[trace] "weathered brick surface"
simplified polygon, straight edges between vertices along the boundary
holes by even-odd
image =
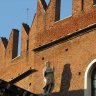
[[[13,29],[8,42],[6,49],[6,57],[5,55],[6,62],[6,66],[10,65],[7,63],[10,63],[11,60],[17,56],[18,48],[18,33],[19,35],[18,30],[14,29]]]
[[[82,1],[84,0],[79,0],[77,3],[77,0],[73,0],[72,3],[72,14],[73,16],[77,16],[82,13]]]
[[[38,68],[38,71],[34,77],[34,82],[36,82],[36,85],[32,85],[34,86],[34,90],[36,93],[44,91],[41,89],[43,86],[43,80],[42,75],[42,71],[44,67],[44,63],[45,61],[49,61],[51,62],[51,66],[54,66],[55,68],[55,92],[59,92],[60,91],[60,86],[62,86],[63,87],[61,89],[64,91],[62,92],[66,91],[70,90],[70,91],[74,90],[75,91],[81,90],[82,92],[80,93],[84,92],[82,90],[84,89],[84,77],[85,71],[89,63],[94,59],[95,59],[96,55],[95,42],[96,31],[95,30],[93,31],[85,34],[81,36],[79,36],[73,39],[63,43],[57,45],[35,54],[35,65],[34,65],[37,70]],[[61,79],[64,80],[63,85],[61,85]],[[41,87],[39,90],[38,86],[42,86]],[[43,57],[46,59],[42,60],[42,58]],[[79,95],[78,91],[76,94],[78,93]],[[65,95],[68,96],[70,96],[69,95]],[[68,51],[65,50],[67,49]],[[81,75],[78,74],[80,73]],[[42,81],[42,82],[38,82],[41,81]],[[72,96],[72,94],[70,95],[71,96]],[[65,77],[62,77],[63,76]],[[69,80],[66,80],[67,79]]]
[[[0,51],[1,49],[0,54],[0,67],[1,65],[0,69],[4,68],[5,64],[4,66],[5,63],[5,59],[4,61],[5,57],[5,51],[7,43],[6,41],[8,40],[5,38],[0,38]]]
[[[21,43],[22,41],[21,48],[21,55],[22,55],[26,54],[29,48],[29,33],[30,29],[28,25],[23,23],[22,26],[22,30]]]
[[[49,4],[49,6],[47,6],[44,0],[38,0],[36,16],[35,14],[34,19],[31,28],[29,28],[29,26],[25,24],[22,25],[22,35],[21,54],[18,58],[17,56],[18,33],[15,29],[13,31],[8,42],[8,44],[3,42],[5,41],[4,40],[0,40],[0,52],[0,79],[3,79],[9,82],[10,81],[17,77],[25,72],[30,69],[34,69],[38,71],[28,76],[24,79],[20,81],[15,83],[17,85],[21,87],[34,93],[38,93],[39,94],[43,93],[43,74],[44,62],[49,61],[52,67],[53,65],[55,69],[55,88],[52,94],[52,96],[84,96],[84,77],[86,69],[90,62],[96,58],[96,47],[95,49],[96,41],[96,26],[93,30],[93,27],[88,27],[94,25],[96,22],[96,9],[94,5],[93,7],[93,0],[85,0],[82,2],[83,0],[73,0],[73,5],[72,16],[63,20],[59,21],[60,17],[60,0],[51,0]],[[59,43],[54,42],[52,42],[57,40],[62,37],[67,37],[65,36],[69,36],[71,37],[60,41]],[[42,48],[38,51],[33,51],[37,49],[35,48]],[[48,46],[44,50],[44,45]],[[71,34],[76,33],[75,36]],[[85,29],[86,28],[88,28],[84,31],[81,31]],[[51,43],[51,45],[47,44]]]

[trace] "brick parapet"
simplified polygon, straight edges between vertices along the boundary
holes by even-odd
[[[29,25],[28,25],[24,23],[23,22],[22,27],[21,40],[22,44],[21,42],[21,55],[27,54],[27,52],[29,48],[29,33],[30,29]]]
[[[54,26],[48,30],[47,29],[45,33],[37,33],[36,37],[35,41],[36,39],[35,43],[35,46],[33,47],[38,47],[43,45],[47,43],[55,40],[63,36],[65,36],[73,33],[74,32],[75,32],[84,28],[92,24],[96,23],[96,16],[95,15],[96,11],[94,7],[94,10],[90,11],[92,12],[83,13],[81,14],[77,17],[72,16],[68,18],[54,23]]]
[[[9,64],[13,58],[17,57],[18,51],[18,45],[19,31],[17,29],[13,29],[10,35],[10,36],[6,49],[5,62],[6,60],[6,66],[9,66],[8,62]]]

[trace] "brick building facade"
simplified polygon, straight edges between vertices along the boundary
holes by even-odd
[[[18,47],[18,37],[19,31],[15,29],[13,29],[9,39],[3,38],[0,39],[0,50],[0,79],[5,80],[3,81],[12,82],[10,83],[31,92],[38,94],[44,93],[43,92],[43,71],[45,61],[49,61],[52,67],[53,65],[55,69],[54,76],[55,74],[55,87],[53,93],[52,91],[52,96],[96,96],[94,85],[94,80],[96,72],[95,73],[96,59],[96,15],[95,17],[96,11],[96,0],[73,0],[72,7],[72,16],[63,20],[60,20],[60,0],[50,0],[50,2],[48,6],[45,1],[46,0],[38,0],[37,9],[34,19],[32,23],[32,26],[30,27],[26,24],[22,23],[21,50],[21,55],[17,57]],[[33,70],[31,75],[30,72],[21,78],[21,79],[17,77],[20,76],[28,71]]]

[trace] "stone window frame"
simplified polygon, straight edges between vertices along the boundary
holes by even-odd
[[[91,93],[92,91],[92,96],[96,96],[96,68],[95,66],[92,72],[91,78],[91,82],[92,86],[91,84],[92,88],[90,89],[92,89]]]
[[[92,95],[91,90],[92,90],[91,85],[91,78],[92,72],[94,68],[95,65],[96,67],[96,59],[94,59],[87,67],[85,72],[84,81],[84,96],[91,96]]]

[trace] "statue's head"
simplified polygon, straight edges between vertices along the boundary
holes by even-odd
[[[50,67],[50,62],[48,61],[45,62],[45,67]]]

